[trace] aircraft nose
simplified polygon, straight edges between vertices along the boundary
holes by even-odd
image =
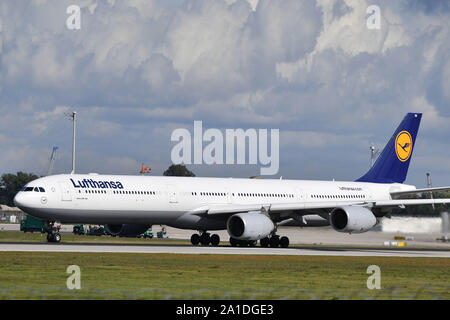
[[[14,197],[13,201],[16,207],[19,207],[24,206],[24,195],[20,192]]]

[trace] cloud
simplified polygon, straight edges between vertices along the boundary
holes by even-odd
[[[448,85],[450,82],[450,60],[448,60],[443,69],[441,84],[441,88],[443,92],[446,99],[446,102],[450,104],[450,86]]]
[[[331,147],[345,147],[357,145],[366,146],[368,141],[367,135],[340,135],[310,131],[282,131],[280,137],[280,142],[282,146],[289,146],[289,148],[308,148],[306,149],[315,148],[322,148],[327,149]]]
[[[423,0],[409,0],[405,2],[407,6],[416,10],[424,11],[428,14],[434,14],[439,13],[446,12],[450,11],[450,3],[446,0],[435,0],[431,1]]]
[[[425,96],[415,97],[411,102],[412,109],[425,114],[427,116],[426,120],[422,126],[425,129],[429,129],[448,128],[450,125],[450,118],[447,118],[440,115],[435,106],[428,101]]]
[[[277,65],[277,69],[278,75],[292,81],[296,73],[309,73],[313,67],[315,57],[328,50],[334,51],[338,54],[343,53],[351,58],[364,53],[371,54],[383,54],[394,48],[409,45],[411,40],[402,26],[402,18],[387,8],[381,16],[381,30],[372,30],[366,27],[366,21],[368,17],[366,10],[371,4],[367,1],[354,1],[347,0],[343,12],[336,13],[336,7],[342,8],[344,3],[340,1],[318,1],[318,5],[322,8],[324,25],[322,31],[318,37],[315,47],[308,55],[294,62],[288,62],[280,61]]]
[[[23,171],[32,172],[38,175],[42,175],[46,173],[48,166],[48,159],[50,156],[50,151],[44,150],[43,148],[22,144],[21,145],[9,146],[6,148],[2,148],[0,160],[0,165],[3,171],[2,174],[12,172]],[[0,139],[0,141],[3,145],[5,139]]]
[[[416,151],[426,153],[424,160],[412,165],[417,172],[425,171],[431,163],[439,173],[443,185],[450,177],[444,165],[426,159],[439,153],[444,160],[449,155],[445,147],[450,135],[450,90],[448,84],[450,80],[450,34],[448,2],[409,0],[395,2],[384,0],[377,2],[381,10],[381,30],[369,30],[366,26],[368,1],[364,0],[170,0],[60,1],[55,0],[24,2],[6,0],[0,6],[0,35],[0,148],[7,157],[2,163],[2,171],[28,168],[37,171],[36,158],[44,164],[53,144],[60,146],[61,160],[55,168],[62,171],[70,166],[71,124],[63,114],[74,110],[78,112],[79,170],[87,172],[93,171],[133,173],[134,167],[144,160],[160,174],[170,163],[170,134],[174,127],[191,128],[194,120],[202,120],[205,127],[230,128],[278,128],[281,135],[280,158],[283,176],[328,178],[335,171],[343,178],[351,179],[367,169],[369,143],[373,142],[382,147],[407,111],[424,112],[420,138],[428,143]],[[192,168],[198,174],[223,175],[254,173],[255,168],[207,168],[201,166]],[[66,29],[66,8],[73,3],[81,6],[81,30]],[[412,173],[411,181],[421,181],[421,173]]]

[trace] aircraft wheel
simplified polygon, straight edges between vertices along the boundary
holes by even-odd
[[[220,242],[220,238],[219,235],[215,234],[213,234],[210,239],[212,246],[218,246]]]
[[[191,237],[191,241],[192,245],[197,246],[200,242],[200,236],[197,234],[193,234]]]
[[[248,246],[248,242],[245,240],[238,240],[238,246],[241,247],[246,247]]]
[[[206,233],[203,233],[200,237],[200,242],[202,246],[208,246],[210,244],[211,240],[211,238],[209,234],[205,232]]]
[[[281,236],[280,242],[280,246],[283,248],[287,248],[289,245],[289,238],[284,236],[282,238]]]
[[[230,237],[230,243],[232,247],[236,247],[238,244],[238,240],[232,237]]]
[[[275,248],[277,248],[279,245],[280,241],[279,236],[275,236],[277,235],[270,237],[270,243],[269,241],[270,247]]]
[[[61,240],[61,235],[59,233],[55,233],[57,234],[54,234],[53,239],[54,237],[54,242],[59,243]]]
[[[265,237],[267,238],[260,239],[260,243],[261,247],[268,247],[269,245],[269,238]]]
[[[257,243],[257,241],[255,240],[249,240],[248,242],[248,246],[251,247],[255,247]]]

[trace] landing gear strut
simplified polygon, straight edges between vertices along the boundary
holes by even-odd
[[[52,242],[59,243],[61,240],[61,236],[59,232],[59,229],[54,227],[54,221],[51,221],[47,222],[47,240],[48,242]]]
[[[218,246],[220,242],[220,238],[219,235],[215,234],[210,235],[208,232],[205,231],[200,234],[193,234],[191,237],[191,243],[195,246],[199,244],[203,246],[209,246],[210,244],[213,246]]]

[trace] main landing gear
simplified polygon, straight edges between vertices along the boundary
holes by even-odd
[[[193,234],[191,237],[191,243],[196,246],[197,245],[201,244],[203,246],[209,246],[210,244],[213,246],[218,246],[220,242],[220,236],[216,234],[212,234],[212,235],[205,231],[200,234]]]
[[[231,246],[235,247],[239,246],[240,247],[255,247],[257,243],[257,240],[239,240],[232,237],[230,237],[230,242]]]
[[[280,247],[283,248],[287,248],[289,245],[289,238],[285,236],[281,237],[277,235],[273,235],[273,236],[260,239],[260,243],[261,247],[267,247],[276,248]],[[236,247],[236,246],[243,247],[252,247],[256,246],[257,242],[256,240],[239,240],[231,237],[230,242],[231,246]]]
[[[289,238],[285,236],[281,237],[277,235],[272,235],[274,236],[264,238],[260,240],[260,244],[262,247],[266,247],[277,248],[277,247],[286,248],[289,246]]]
[[[195,246],[199,245],[206,246],[212,245],[213,246],[218,246],[220,242],[220,237],[216,234],[211,234],[205,231],[198,234],[193,234],[191,237],[191,243]],[[288,237],[284,236],[272,235],[271,237],[267,237],[260,240],[261,247],[267,247],[276,248],[280,247],[283,248],[287,248],[290,242]],[[230,242],[231,246],[236,247],[254,247],[258,244],[256,240],[240,240],[230,237]]]
[[[48,242],[52,242],[59,243],[61,240],[61,236],[59,232],[59,228],[54,227],[54,222],[50,221],[51,222],[47,222],[47,240]]]

